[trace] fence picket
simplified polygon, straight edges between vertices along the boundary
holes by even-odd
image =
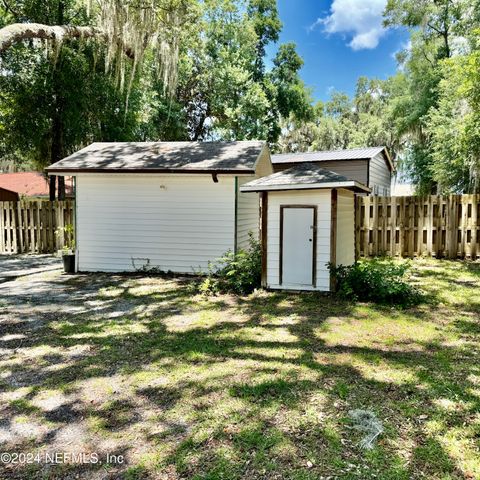
[[[470,258],[474,260],[480,257],[480,194],[475,195],[460,195],[417,197],[372,197],[358,196],[356,203],[356,249],[358,256],[368,257],[387,253],[392,256],[411,257],[424,255],[449,258]]]
[[[64,245],[65,239],[61,236],[57,239],[55,235],[56,227],[62,227],[73,222],[73,214],[74,202],[69,200],[60,202],[39,201],[28,201],[23,200],[15,202],[0,202],[0,254],[31,253],[52,253],[56,251],[57,242],[60,247]]]
[[[372,197],[358,196],[355,203],[355,246],[358,257],[364,257],[387,254],[394,256],[409,257],[426,255],[449,258],[480,258],[480,194],[475,195],[464,195],[417,197]],[[22,253],[27,252],[52,253],[63,246],[65,241],[64,236],[56,237],[55,232],[58,227],[62,227],[73,222],[74,202],[69,200],[60,202],[38,201],[0,202],[0,253]]]
[[[477,255],[480,256],[480,248],[478,247],[478,243],[480,240],[480,233],[478,230],[480,226],[479,218],[480,216],[480,210],[479,206],[480,196],[472,195],[471,228],[471,258],[473,259],[477,258]]]

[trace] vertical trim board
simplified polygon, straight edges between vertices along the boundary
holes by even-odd
[[[337,203],[338,193],[336,189],[332,189],[331,194],[331,213],[330,236],[330,263],[334,268],[336,265],[336,253],[337,221]],[[330,271],[330,290],[333,291],[335,290],[335,280],[334,275]]]
[[[263,287],[267,287],[267,258],[268,252],[267,247],[268,235],[267,231],[268,227],[268,192],[262,192],[261,197],[261,246],[262,262],[261,283]]]

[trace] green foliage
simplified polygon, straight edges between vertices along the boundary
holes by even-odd
[[[248,294],[260,287],[261,281],[261,251],[260,244],[250,233],[249,244],[247,250],[240,250],[236,253],[229,251],[216,262],[211,264],[209,273],[200,286],[200,291],[205,294],[224,293],[232,293],[240,295]]]
[[[28,168],[41,169],[93,141],[117,141],[138,139],[139,119],[146,117],[139,113],[143,106],[143,96],[137,79],[133,85],[127,110],[125,93],[120,92],[113,77],[105,71],[106,49],[104,45],[85,40],[64,40],[61,44],[48,48],[39,43],[18,43],[2,54],[2,74],[0,78],[0,130],[2,134],[3,152],[5,156]],[[17,17],[9,18],[9,22],[26,21],[50,24],[88,24],[91,20],[78,2],[64,2],[52,1],[44,2],[32,1],[28,2],[14,2]]]
[[[74,252],[76,243],[75,242],[75,230],[73,224],[68,224],[63,227],[58,227],[55,231],[55,235],[58,237],[62,237],[64,241],[64,245],[63,250],[65,252]]]
[[[105,66],[110,60],[111,46],[92,40],[65,40],[60,44],[46,48],[42,43],[18,43],[2,54],[2,73],[0,77],[0,163],[16,163],[19,167],[40,169],[94,141],[223,140],[263,139],[273,142],[279,137],[281,116],[291,116],[295,119],[307,119],[311,110],[310,93],[298,75],[303,63],[292,44],[280,46],[271,71],[265,71],[266,46],[277,40],[282,27],[275,0],[211,0],[205,1],[191,0],[171,3],[192,5],[181,25],[176,90],[165,89],[169,79],[158,72],[158,49],[148,48],[141,57],[141,67],[121,61],[121,77],[129,80],[128,94],[119,87],[117,76],[105,71]],[[0,4],[0,26],[15,22],[33,22],[50,24],[85,25],[95,24],[97,7],[88,12],[83,2],[50,0],[33,0],[26,2],[10,1],[11,11]]]
[[[343,298],[364,301],[369,301],[384,304],[407,306],[419,303],[423,297],[420,292],[408,282],[407,275],[411,266],[406,262],[400,262],[389,259],[375,259],[366,261],[357,262],[350,266],[329,266],[336,281],[338,294]]]
[[[282,28],[282,24],[279,18],[276,0],[249,0],[247,7],[247,15],[252,20],[255,33],[257,38],[256,45],[257,54],[255,60],[254,79],[258,80],[262,78],[264,73],[264,66],[265,48],[269,43],[277,41]]]
[[[478,189],[478,163],[475,169],[475,141],[466,132],[468,121],[465,110],[476,110],[466,92],[461,93],[458,86],[467,83],[468,70],[454,72],[455,65],[466,67],[464,60],[469,51],[477,49],[475,31],[479,23],[478,7],[466,0],[423,0],[419,2],[408,0],[388,0],[385,12],[385,22],[387,26],[410,28],[411,34],[410,48],[398,56],[404,77],[403,92],[398,92],[392,112],[392,123],[395,128],[395,135],[402,139],[407,148],[403,161],[405,169],[414,182],[418,193],[470,193]]]
[[[480,52],[476,51],[464,56],[458,56],[443,62],[442,67],[443,78],[439,85],[440,99],[437,106],[429,111],[427,130],[430,135],[431,167],[431,175],[443,193],[480,192]]]
[[[390,120],[387,114],[388,106],[393,88],[390,80],[384,81],[360,77],[357,83],[356,95],[351,100],[345,93],[333,91],[330,100],[324,103],[319,103],[304,113],[303,117],[294,118],[284,115],[282,134],[278,143],[278,149],[283,152],[317,150],[326,150],[386,145],[394,154],[397,149],[397,138],[392,134]]]
[[[291,115],[297,118],[304,118],[311,108],[310,94],[298,75],[303,62],[296,52],[293,44],[281,45],[274,59],[274,66],[270,72],[265,72],[264,64],[265,48],[267,44],[277,39],[281,28],[275,0],[250,0],[245,11],[240,2],[232,0],[211,0],[204,3],[196,31],[187,42],[180,57],[180,71],[177,97],[180,104],[184,105],[187,113],[187,127],[190,138],[194,140],[220,139],[227,140],[266,139],[272,142],[276,141],[280,132],[280,116]]]
[[[386,145],[397,162],[402,175],[413,182],[418,194],[474,193],[480,191],[480,105],[479,99],[480,71],[478,58],[479,46],[480,6],[466,0],[388,0],[384,14],[384,22],[387,27],[400,27],[410,29],[410,42],[396,55],[399,66],[398,73],[386,80],[359,78],[353,99],[340,92],[333,92],[329,101],[314,110],[314,118],[307,121],[289,118],[284,119],[278,149],[283,152],[349,148]]]

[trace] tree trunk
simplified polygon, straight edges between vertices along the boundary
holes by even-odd
[[[65,191],[65,177],[63,176],[58,176],[58,200],[62,201],[65,200],[66,196]]]
[[[52,137],[51,152],[51,164],[61,160],[64,156],[63,119],[64,105],[63,88],[58,74],[57,76],[54,71],[53,82],[54,103],[52,123]],[[58,176],[58,200],[65,200],[65,186],[64,177]],[[60,24],[64,23],[65,19],[64,15],[65,5],[63,0],[60,0],[58,6],[57,17],[56,21]],[[62,58],[60,57],[54,68],[62,69]]]
[[[54,201],[55,200],[56,188],[56,176],[54,175],[50,175],[49,178],[49,197],[50,201]]]

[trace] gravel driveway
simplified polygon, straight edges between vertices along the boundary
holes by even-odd
[[[0,255],[0,283],[24,276],[58,270],[62,269],[62,259],[53,255]]]

